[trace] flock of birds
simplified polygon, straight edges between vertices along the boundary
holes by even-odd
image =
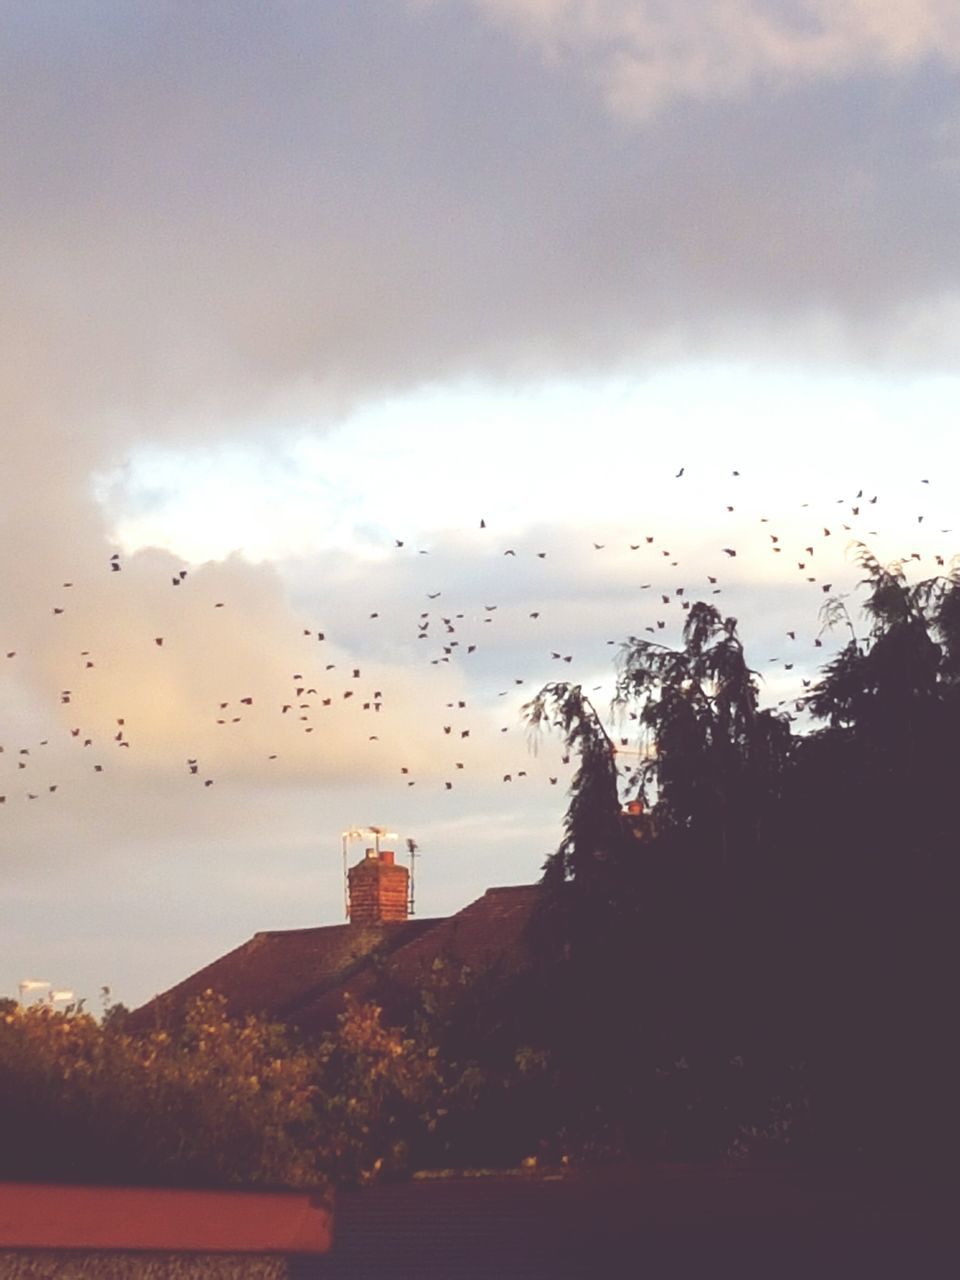
[[[374,745],[386,737],[397,757],[388,764],[399,786],[413,787],[421,782],[448,793],[471,768],[470,751],[477,737],[523,732],[518,707],[499,701],[513,696],[523,703],[551,678],[576,682],[601,695],[608,684],[594,684],[600,664],[594,659],[578,662],[567,640],[550,644],[550,604],[536,599],[517,605],[514,582],[509,600],[467,599],[475,565],[467,563],[455,583],[431,582],[409,614],[403,638],[403,660],[385,669],[382,658],[370,660],[380,674],[370,679],[364,673],[373,645],[356,658],[331,618],[324,628],[300,626],[303,657],[280,697],[251,687],[226,691],[197,713],[225,732],[259,714],[254,749],[266,769],[282,755],[291,727],[336,751],[348,711],[358,739]],[[712,600],[728,589],[757,593],[748,573],[730,574],[730,566],[754,565],[759,548],[784,562],[773,580],[780,585],[805,584],[822,604],[841,588],[833,581],[844,572],[842,553],[852,542],[879,537],[878,529],[865,527],[877,509],[878,496],[861,489],[854,496],[833,501],[836,517],[828,524],[804,515],[806,535],[774,529],[768,516],[757,516],[759,543],[727,545],[718,537],[711,562],[693,579],[675,583],[682,557],[649,531],[623,542],[589,540],[583,553],[627,558],[644,572],[629,577],[630,616],[646,616],[640,629],[658,641],[678,643],[684,613],[696,599]],[[137,750],[136,717],[118,707],[106,735],[102,706],[96,733],[76,722],[77,690],[62,686],[48,695],[60,705],[61,740],[78,748],[93,773],[111,772],[111,753]],[[57,751],[50,735],[32,741],[0,744],[0,806],[39,801],[63,793],[62,780],[45,774],[37,759]],[[433,723],[425,706],[416,725],[401,726],[399,741],[381,731],[405,671],[427,672],[430,667],[457,669],[470,694],[445,698]],[[777,704],[791,712],[800,706],[813,674],[812,651],[824,645],[815,606],[805,624],[782,629],[788,651],[767,659],[785,673],[797,671]],[[490,648],[498,620],[507,617],[506,648],[521,642],[537,670],[494,680],[490,663],[479,674],[469,669]],[[553,561],[570,551],[502,544],[484,517],[473,526],[483,532],[484,582],[498,578],[492,562]],[[508,785],[532,775],[527,757],[502,769],[507,752],[486,750],[486,776]],[[910,549],[899,557],[924,577],[948,571],[952,564],[944,554]],[[182,775],[204,789],[213,787],[218,776],[199,749],[182,758]],[[402,739],[414,732],[432,744],[432,768],[404,758]],[[636,773],[637,744],[621,734],[622,726],[610,729],[628,779]],[[93,646],[71,653],[70,661],[82,680],[103,666]],[[559,747],[553,764],[538,772],[549,786],[557,786],[570,757]],[[163,589],[187,594],[191,569],[176,569]],[[122,578],[128,562],[116,551],[104,563],[103,574]],[[392,538],[391,554],[429,556],[429,548],[411,549],[406,538]],[[335,741],[324,736],[322,715],[339,706]],[[169,636],[155,633],[146,642],[154,656],[170,650]],[[1,651],[11,680],[20,653],[15,643]],[[227,595],[202,601],[204,609],[229,611],[232,603]],[[50,606],[53,627],[69,609],[66,596]],[[536,628],[533,642],[516,631],[521,617]],[[142,652],[143,679],[148,685],[156,673]],[[730,501],[717,514],[722,518],[734,515],[738,503]],[[856,581],[855,566],[846,558],[847,586]],[[441,602],[453,596],[464,607],[446,608]],[[924,513],[911,518],[913,528],[924,526]],[[382,611],[373,608],[364,620],[375,622]],[[673,479],[682,483],[687,468],[681,467]],[[741,630],[750,645],[749,618]],[[393,691],[382,671],[393,671]],[[570,598],[575,600],[578,583],[572,580]],[[397,654],[398,636],[392,636],[392,653]],[[595,641],[612,647],[621,640]]]

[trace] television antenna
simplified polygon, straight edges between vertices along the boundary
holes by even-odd
[[[416,859],[419,847],[416,841],[409,837],[406,841],[406,845],[410,860],[409,898],[408,907],[408,914],[412,917],[415,913],[415,867]]]

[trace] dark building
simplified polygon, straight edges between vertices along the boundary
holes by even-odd
[[[409,916],[409,873],[390,850],[368,849],[363,859],[348,870],[349,924],[262,932],[134,1011],[128,1024],[133,1031],[176,1023],[189,1000],[209,989],[224,996],[231,1016],[253,1013],[284,1022],[309,1033],[334,1026],[348,993],[358,999],[374,998],[383,974],[410,988],[423,981],[438,959],[478,971],[496,963],[511,969],[521,966],[526,955],[525,931],[537,899],[538,885],[524,885],[493,888],[450,918],[416,919]]]

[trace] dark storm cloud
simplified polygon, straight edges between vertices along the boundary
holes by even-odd
[[[43,384],[57,414],[95,415],[98,438],[158,432],[200,412],[239,417],[310,385],[331,399],[468,371],[525,375],[591,367],[664,349],[693,354],[756,343],[760,328],[775,345],[826,324],[857,355],[891,356],[901,348],[904,318],[954,293],[959,272],[953,222],[957,176],[950,141],[953,77],[933,63],[804,78],[783,88],[761,83],[747,96],[669,101],[654,118],[627,122],[608,111],[601,96],[465,9],[396,5],[40,5],[5,7],[3,168],[12,376]],[[940,335],[941,356],[952,357],[952,339]]]

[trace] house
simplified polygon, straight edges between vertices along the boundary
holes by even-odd
[[[177,1022],[189,1000],[209,989],[225,996],[229,1015],[257,1014],[289,1024],[308,1034],[334,1027],[348,993],[357,999],[373,998],[383,972],[407,987],[420,984],[438,959],[477,971],[496,963],[517,969],[526,956],[526,930],[538,898],[537,884],[492,888],[453,916],[417,920],[409,912],[409,870],[397,861],[393,851],[370,848],[348,874],[349,921],[345,924],[258,932],[252,938],[129,1014],[128,1029],[140,1031]]]

